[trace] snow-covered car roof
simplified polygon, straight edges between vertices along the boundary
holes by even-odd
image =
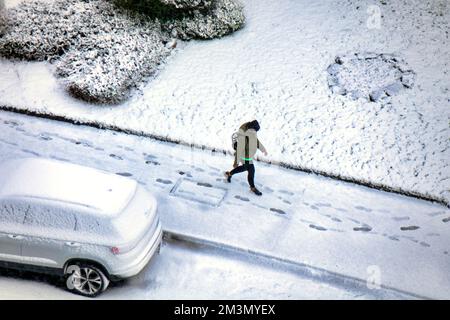
[[[54,160],[38,158],[27,158],[11,160],[0,163],[0,199],[13,197],[36,198],[87,207],[101,214],[114,215],[121,211],[134,195],[137,184],[134,180],[95,169],[69,163]]]

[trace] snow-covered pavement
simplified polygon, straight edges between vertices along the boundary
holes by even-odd
[[[234,177],[231,184],[224,183],[222,174],[232,163],[232,157],[139,137],[5,112],[0,112],[0,160],[28,156],[40,156],[63,160],[99,168],[134,178],[158,197],[164,230],[264,255],[291,262],[302,267],[305,274],[318,280],[340,279],[348,283],[364,283],[377,278],[383,286],[425,297],[438,298],[450,298],[450,279],[447,274],[450,267],[450,210],[442,205],[388,193],[265,164],[257,164],[256,182],[263,194],[261,198],[249,193],[244,175]]]
[[[238,254],[224,250],[175,241],[165,242],[160,255],[154,257],[140,274],[126,281],[111,285],[109,289],[98,298],[103,299],[247,299],[410,299],[414,297],[386,290],[371,290],[364,286],[359,288],[350,288],[313,280],[303,276],[294,268],[264,259],[249,257],[243,254]],[[32,273],[22,273],[0,270],[0,299],[80,299],[84,298],[65,291],[60,279],[41,276]]]
[[[419,0],[402,1],[342,0],[319,1],[297,0],[243,0],[247,22],[243,29],[223,39],[179,43],[175,52],[155,79],[150,79],[130,100],[115,106],[101,106],[85,103],[69,96],[53,73],[53,64],[22,62],[0,59],[0,104],[45,114],[62,116],[77,121],[92,122],[213,148],[230,150],[230,135],[242,122],[258,119],[262,126],[260,137],[270,152],[264,159],[404,192],[418,194],[450,204],[449,83],[450,47],[448,43],[450,8],[448,0],[423,1]],[[327,69],[337,56],[365,52],[393,54],[406,62],[416,75],[413,88],[403,90],[383,103],[374,103],[332,93],[329,87]],[[382,72],[373,77],[369,69],[385,70],[368,62],[355,72],[352,87],[365,86],[373,80],[390,78]]]

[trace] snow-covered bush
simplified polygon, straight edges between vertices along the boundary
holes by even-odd
[[[244,25],[245,21],[242,4],[237,0],[116,0],[117,4],[132,10],[141,12],[160,21],[163,29],[167,31],[173,36],[184,40],[197,39],[209,39],[221,37],[236,31]]]
[[[162,3],[166,5],[171,5],[177,8],[192,8],[209,7],[213,1],[214,0],[158,0]]]
[[[118,0],[114,1],[100,0],[60,0],[50,1],[30,0],[6,12],[3,21],[0,13],[0,55],[8,58],[43,61],[49,61],[56,64],[56,74],[61,77],[68,91],[74,96],[91,102],[104,103],[119,103],[128,97],[131,88],[135,87],[146,77],[154,73],[169,54],[174,45],[170,38],[177,37],[183,39],[200,38],[207,39],[222,36],[239,28],[244,21],[241,5],[231,0]],[[195,11],[190,7],[195,6]]]
[[[4,36],[6,34],[7,28],[7,23],[5,15],[3,9],[2,11],[0,7],[0,38]]]
[[[185,40],[196,38],[205,39],[215,38],[224,36],[237,30],[242,27],[245,22],[245,17],[243,13],[243,8],[241,4],[233,0],[216,0],[209,7],[204,10],[194,10],[183,16],[182,18],[169,21],[163,24],[163,29],[164,28],[171,32],[171,35]]]
[[[86,37],[78,47],[64,55],[56,65],[57,75],[66,77],[67,89],[74,95],[85,100],[116,103],[121,101],[127,97],[128,89],[134,86],[147,76],[153,73],[170,52],[164,45],[167,39],[161,31],[159,23],[149,20],[142,16],[130,16],[126,13],[119,11],[111,4],[101,1],[102,5],[98,9],[107,14],[97,14],[93,16],[98,24],[85,24],[82,32],[91,35]]]
[[[145,77],[153,73],[171,50],[165,47],[159,24],[153,23],[149,24],[144,28],[133,28],[130,24],[130,20],[121,20],[115,23],[116,29],[114,33],[100,30],[97,37],[90,37],[74,50],[68,51],[56,64],[56,75],[63,77],[68,91],[76,97],[93,102],[117,103],[127,98],[129,89],[139,83]],[[124,24],[120,22],[128,22]]]
[[[22,4],[19,8],[9,10],[7,15],[5,14],[6,23],[5,28],[7,27],[9,31],[3,37],[0,42],[0,54],[5,57],[10,58],[16,58],[30,60],[46,60],[55,56],[59,56],[73,44],[78,32],[74,26],[75,20],[75,14],[70,14],[70,10],[74,8],[70,5],[66,6],[64,1],[58,1],[50,5],[39,1],[29,1]],[[71,0],[71,5],[75,2]]]

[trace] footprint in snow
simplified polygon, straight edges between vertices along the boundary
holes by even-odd
[[[331,204],[327,203],[315,203],[315,206],[320,207],[331,207]]]
[[[198,182],[197,185],[209,188],[212,188],[213,186],[211,184],[204,182]]]
[[[373,210],[362,206],[355,206],[355,210],[356,209],[361,211],[370,212]]]
[[[450,217],[446,217],[448,218],[444,218],[442,221],[445,223],[446,223],[450,221]]]
[[[311,205],[310,208],[314,210],[319,210],[319,208],[313,205]]]
[[[25,149],[21,149],[22,152],[34,155],[35,156],[39,157],[40,155],[39,153],[29,150]]]
[[[156,181],[163,184],[172,184],[172,181],[171,180],[167,180],[158,178]]]
[[[433,217],[445,214],[445,211],[439,211],[437,212],[429,213],[428,215],[432,217]]]
[[[336,222],[340,222],[339,223],[343,221],[341,220],[340,219],[335,217],[331,217],[331,220]]]
[[[405,227],[401,227],[400,230],[403,231],[411,231],[416,230],[420,228],[419,226],[403,226]]]
[[[19,126],[19,123],[15,122],[17,121],[9,120],[4,120],[4,122],[3,120],[4,124],[9,125],[12,127]]]
[[[353,230],[356,231],[368,232],[372,230],[372,228],[370,227],[363,226],[365,227],[354,227]]]
[[[67,159],[55,156],[50,156],[50,158],[56,160],[66,162],[71,162]]]
[[[286,212],[280,209],[274,208],[270,208],[270,211],[275,212],[279,214],[284,214],[282,215],[286,214]]]
[[[92,147],[92,144],[90,142],[82,140],[78,141],[73,142],[77,145],[80,145],[86,147]]]
[[[321,231],[326,231],[327,229],[323,227],[311,224],[308,226],[313,229],[315,229]]]
[[[160,165],[160,163],[156,161],[150,160],[146,160],[145,163],[148,164],[156,165],[156,166]]]
[[[152,160],[157,159],[157,157],[146,153],[143,153],[144,159],[147,160]]]
[[[391,218],[395,221],[405,221],[410,219],[410,217],[406,216],[402,216],[404,217],[393,217]]]
[[[295,195],[296,194],[290,191],[284,190],[279,190],[280,193],[285,194],[291,196]]]
[[[0,143],[1,142],[5,144],[14,146],[18,146],[18,144],[13,142],[5,141],[7,140],[0,139]]]
[[[420,245],[424,247],[431,247],[431,245],[425,242],[420,242]]]
[[[429,233],[425,235],[428,237],[437,237],[441,235],[437,233],[436,233]]]
[[[287,200],[283,199],[282,200],[283,202],[287,204],[291,204],[291,202]]]
[[[110,154],[109,156],[114,159],[119,160],[123,160],[123,158],[119,156],[114,154]]]
[[[127,177],[133,176],[132,175],[132,174],[127,172],[119,172],[115,174],[122,176]]]
[[[39,139],[45,141],[50,141],[54,139],[46,135],[39,135]]]
[[[237,195],[236,195],[233,197],[239,200],[247,202],[250,201],[248,198]]]

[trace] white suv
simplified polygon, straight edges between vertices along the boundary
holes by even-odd
[[[69,163],[37,158],[28,158],[7,161],[0,164],[0,265],[9,268],[29,269],[59,274],[65,276],[68,289],[81,295],[93,297],[104,291],[108,286],[110,280],[116,280],[134,276],[140,272],[159,248],[162,240],[162,229],[157,213],[157,204],[156,199],[132,179]]]

